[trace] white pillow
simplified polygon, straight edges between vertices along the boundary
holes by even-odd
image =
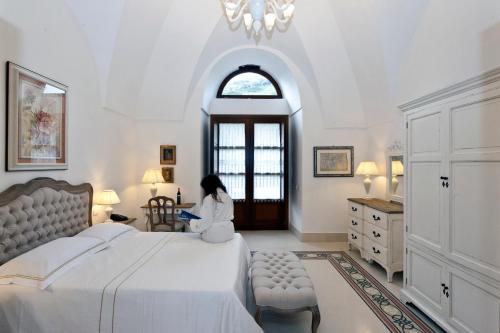
[[[75,266],[88,256],[100,251],[107,246],[107,243],[99,239],[86,237],[63,237],[42,245],[19,256],[9,261],[0,267],[0,284],[15,284],[44,289],[54,282],[71,268]]]
[[[133,227],[120,223],[100,223],[93,226],[83,231],[76,235],[76,237],[91,237],[96,238],[102,240],[106,242],[110,242],[120,236],[126,233],[138,230]]]

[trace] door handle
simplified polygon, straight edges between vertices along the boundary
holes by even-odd
[[[378,251],[375,247],[372,247],[374,253],[376,254],[380,254],[381,253],[379,249]]]
[[[378,238],[381,237],[380,233],[375,233],[377,232],[373,231],[372,232],[374,236],[374,237]]]
[[[352,238],[352,239],[356,240],[357,238],[358,237],[353,234],[351,234]]]
[[[380,221],[381,219],[379,216],[373,215],[372,216],[375,221]]]
[[[357,212],[358,209],[355,207],[351,207],[351,209],[353,212]]]
[[[358,223],[354,221],[352,221],[352,225],[354,226],[358,225]]]

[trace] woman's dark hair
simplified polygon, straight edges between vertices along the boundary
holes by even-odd
[[[226,193],[227,193],[227,189],[226,188],[218,176],[213,174],[210,174],[203,178],[200,184],[203,189],[205,193],[205,196],[210,195],[212,196],[214,200],[220,201],[220,199],[217,194],[217,188],[223,189],[222,190]]]

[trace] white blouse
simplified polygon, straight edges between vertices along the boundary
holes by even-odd
[[[234,227],[232,220],[234,217],[234,209],[233,202],[230,196],[218,187],[217,192],[219,200],[215,200],[212,195],[208,195],[204,198],[200,212],[201,220],[191,220],[190,223],[191,232],[202,233],[202,239],[211,242],[223,242],[233,238],[234,231]]]

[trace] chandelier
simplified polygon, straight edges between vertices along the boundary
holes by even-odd
[[[246,28],[250,33],[252,28],[256,35],[259,35],[264,25],[267,31],[272,31],[277,22],[284,25],[288,23],[292,17],[295,10],[294,0],[222,0],[225,9],[225,13],[230,23],[240,21],[242,17]]]

